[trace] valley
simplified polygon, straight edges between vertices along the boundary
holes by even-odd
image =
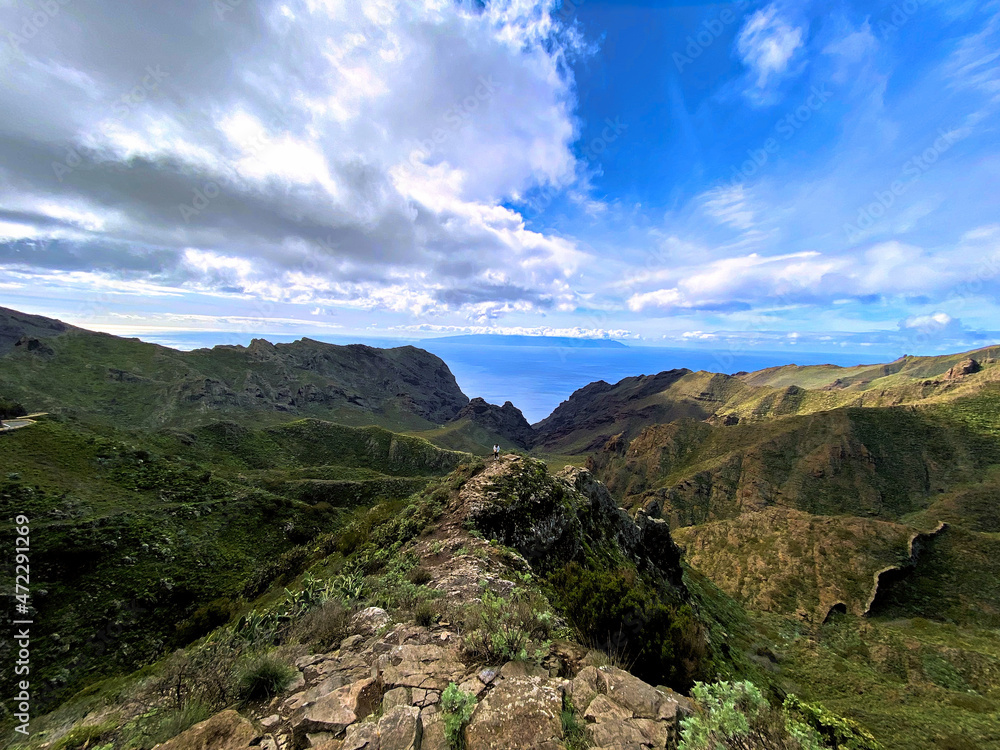
[[[312,340],[181,352],[0,309],[0,418],[43,412],[30,427],[0,434],[0,501],[5,519],[24,513],[33,519],[34,617],[43,624],[35,649],[40,748],[150,748],[169,731],[156,722],[197,706],[197,720],[234,705],[256,727],[275,712],[274,750],[315,746],[289,701],[295,688],[241,703],[212,692],[193,672],[239,671],[238,659],[272,652],[289,664],[337,657],[347,685],[377,656],[387,630],[372,630],[345,650],[353,616],[371,606],[386,611],[403,648],[456,647],[455,653],[434,652],[448,683],[493,666],[556,691],[602,657],[675,702],[655,747],[671,746],[696,683],[747,679],[779,706],[789,694],[842,718],[858,748],[1000,748],[1000,347],[861,367],[793,366],[730,374],[676,370],[587,385],[533,426],[510,401],[500,407],[462,393],[444,360],[414,347],[335,346]],[[480,641],[497,596],[518,616],[516,649]],[[205,662],[211,644],[235,637],[259,616],[269,623],[259,643],[231,648],[235,662]],[[579,704],[580,741],[592,746],[611,729]],[[171,675],[190,695],[175,706],[151,688]],[[486,708],[468,727],[470,748],[486,747]],[[551,746],[569,747],[570,728],[552,725]],[[404,681],[382,685],[414,699],[416,687]],[[498,683],[485,682],[475,695],[487,705]],[[103,727],[85,742],[74,739],[81,726]],[[298,668],[312,691],[318,685],[308,664]],[[181,680],[175,673],[181,657],[193,664]],[[430,732],[432,710],[414,703]],[[5,673],[0,690],[13,695],[13,676]],[[322,612],[337,622],[310,630]],[[493,443],[503,446],[503,462],[490,458]],[[342,742],[347,724],[324,741]]]

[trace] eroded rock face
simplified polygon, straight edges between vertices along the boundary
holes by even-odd
[[[369,607],[355,614],[351,621],[351,627],[358,633],[362,635],[373,635],[386,626],[391,622],[391,617],[385,610],[377,607]]]
[[[194,726],[168,741],[156,746],[160,750],[244,750],[249,748],[259,736],[251,723],[233,710],[225,710]]]
[[[534,431],[523,415],[521,411],[508,401],[501,407],[487,402],[482,398],[477,398],[472,399],[458,414],[455,419],[467,419],[509,440],[522,448],[530,447],[535,437]]]
[[[974,358],[968,358],[949,369],[944,378],[946,380],[954,380],[977,372],[981,369],[981,365]]]
[[[547,680],[537,677],[521,677],[502,680],[477,707],[466,731],[467,750],[516,750],[520,748],[561,748],[562,728],[560,716],[562,708],[562,693]]]

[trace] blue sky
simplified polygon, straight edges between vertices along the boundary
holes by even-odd
[[[613,337],[650,345],[929,353],[970,348],[998,340],[1000,257],[1000,2],[580,2],[576,3],[304,0],[132,3],[126,25],[112,4],[77,0],[47,11],[28,0],[0,0],[0,304],[111,332],[143,335],[173,330],[396,337],[491,332]]]

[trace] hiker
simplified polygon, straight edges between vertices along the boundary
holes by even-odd
[[[499,461],[500,453],[500,447],[498,444],[494,444],[493,449],[493,450],[495,461]]]

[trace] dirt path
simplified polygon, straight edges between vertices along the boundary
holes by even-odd
[[[416,541],[414,551],[432,578],[431,587],[443,592],[447,603],[467,603],[478,598],[483,584],[496,592],[507,593],[514,587],[515,583],[500,576],[512,567],[524,571],[530,570],[528,564],[519,556],[512,558],[511,554],[470,533],[464,526],[470,504],[484,496],[486,487],[499,476],[508,472],[522,458],[510,454],[497,462],[490,458],[485,469],[467,482],[453,497],[445,513],[439,520],[433,533]]]

